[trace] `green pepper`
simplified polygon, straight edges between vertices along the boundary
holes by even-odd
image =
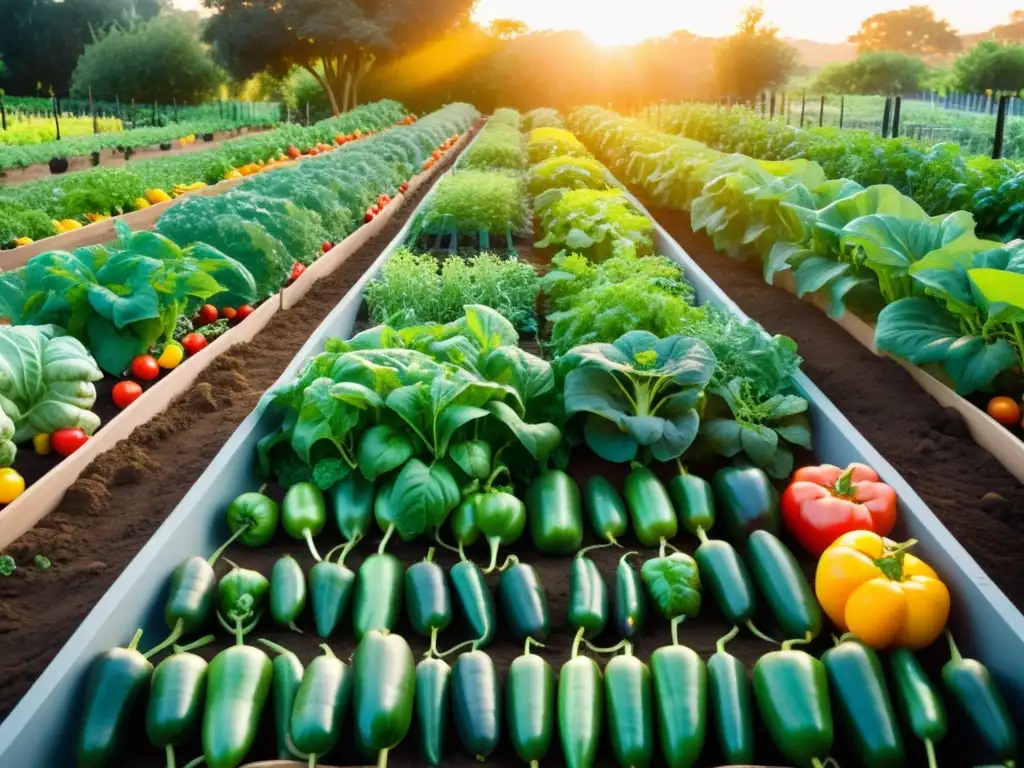
[[[211,635],[185,648],[175,646],[175,652],[160,663],[153,672],[146,717],[146,731],[151,744],[166,751],[168,765],[175,765],[174,750],[188,735],[193,726],[199,723],[202,713],[208,667],[206,660],[188,651],[215,639]]]
[[[867,768],[902,768],[905,762],[903,741],[889,695],[881,663],[874,651],[857,641],[844,639],[823,654],[821,660],[827,672],[829,685],[839,718],[843,721],[861,763]]]
[[[596,637],[604,631],[608,616],[608,597],[607,588],[602,576],[595,563],[581,551],[571,562],[569,580],[568,621],[573,630],[584,629],[585,636]]]
[[[764,470],[751,466],[733,466],[720,469],[712,479],[713,495],[734,543],[743,544],[752,531],[762,529],[774,534],[778,534],[780,522],[779,496]]]
[[[415,679],[415,704],[419,738],[420,750],[425,761],[432,766],[439,766],[444,758],[444,751],[448,721],[451,667],[441,658],[426,657],[416,666]]]
[[[452,512],[449,519],[450,526],[454,539],[460,549],[471,546],[479,539],[480,531],[474,516],[474,495],[466,498]]]
[[[542,657],[530,654],[531,639],[527,638],[523,654],[512,661],[508,673],[506,692],[506,713],[511,742],[518,756],[534,768],[548,753],[553,734],[554,720],[554,678],[550,665]]]
[[[562,665],[558,682],[558,731],[566,768],[589,768],[594,765],[599,747],[604,708],[601,672],[594,660],[577,654],[583,633],[577,632],[570,660]]]
[[[716,520],[716,507],[711,485],[704,479],[686,472],[677,458],[680,473],[669,480],[668,491],[683,527],[692,534],[698,536],[711,530]]]
[[[615,612],[615,623],[620,635],[625,639],[630,639],[641,634],[644,625],[647,609],[646,596],[640,576],[628,562],[629,557],[639,553],[633,551],[625,553],[619,560],[616,571]]]
[[[480,569],[474,562],[463,560],[451,567],[449,574],[462,615],[472,634],[478,648],[485,648],[492,642],[497,626],[496,613],[493,598]]]
[[[633,469],[627,476],[624,489],[624,495],[632,522],[634,534],[643,545],[649,547],[658,546],[661,541],[673,539],[678,534],[678,521],[670,498],[664,486],[651,470],[643,466]]]
[[[236,644],[218,653],[209,666],[206,699],[202,731],[203,754],[208,768],[235,768],[241,764],[252,746],[259,728],[260,719],[270,690],[273,672],[272,663],[266,654],[257,648],[240,644],[241,637],[236,637]]]
[[[281,646],[261,638],[257,641],[278,653],[272,664],[272,683],[273,713],[275,725],[277,754],[278,758],[288,760],[295,759],[289,744],[291,737],[291,717],[295,699],[304,673],[303,666],[295,654]]]
[[[452,619],[452,609],[450,596],[444,571],[433,559],[435,550],[431,546],[425,559],[409,567],[405,574],[405,602],[410,623],[417,633],[431,638],[431,646],[435,651],[437,634],[447,628]]]
[[[702,528],[698,526],[697,535],[701,542],[693,556],[701,573],[701,581],[727,620],[733,624],[747,627],[754,635],[771,642],[775,642],[755,627],[752,620],[757,608],[756,594],[750,574],[735,548],[726,541],[708,539]]]
[[[629,519],[625,504],[621,496],[612,484],[604,476],[594,475],[584,484],[583,502],[590,524],[598,538],[618,545],[618,539],[627,531]]]
[[[359,471],[353,471],[333,486],[328,492],[338,528],[342,536],[348,541],[359,541],[367,535],[373,515],[373,507],[375,491],[373,483],[366,480]]]
[[[478,762],[484,762],[497,747],[500,738],[501,720],[499,686],[496,669],[489,655],[480,650],[474,650],[460,655],[453,667],[451,683],[453,709],[456,731],[462,744]]]
[[[490,549],[490,563],[483,573],[489,573],[496,568],[499,546],[511,544],[518,540],[526,526],[526,508],[523,503],[511,493],[495,491],[476,494],[472,497],[472,518],[476,527],[487,539]]]
[[[753,687],[757,704],[763,721],[775,745],[782,754],[800,768],[811,766],[819,768],[828,757],[832,748],[834,732],[826,670],[821,662],[803,651],[792,650],[788,640],[782,644],[782,650],[770,652],[759,659],[753,669]]]
[[[316,563],[309,571],[309,588],[314,621],[319,637],[326,639],[332,635],[339,625],[348,607],[357,575],[345,565],[344,561],[351,549],[358,540],[353,538],[343,546],[337,562],[331,560],[337,547],[326,555],[323,561]]]
[[[416,684],[414,662],[411,650],[403,638],[384,630],[370,629],[363,636],[353,657],[354,686],[353,699],[356,739],[361,748],[378,755],[377,764],[379,768],[385,768],[388,753],[403,740],[411,725]]]
[[[319,534],[325,526],[327,517],[326,504],[322,491],[315,484],[308,482],[300,482],[289,488],[284,498],[281,511],[281,524],[287,534],[293,538],[306,541],[309,550],[315,560],[320,561],[320,557],[312,538]]]
[[[679,644],[655,649],[650,658],[650,666],[654,687],[655,706],[658,720],[658,732],[662,751],[669,768],[688,768],[696,763],[702,752],[706,731],[707,691],[707,674],[700,656],[688,647]]]
[[[792,553],[775,535],[765,530],[755,530],[748,536],[746,554],[753,580],[760,590],[785,637],[805,641],[813,640],[821,631],[823,618],[821,607],[811,589],[809,582]]]
[[[739,627],[733,627],[731,631],[717,642],[715,654],[708,660],[707,667],[708,674],[709,708],[721,751],[726,763],[734,765],[751,764],[754,759],[754,722],[751,684],[743,664],[734,656],[725,651],[725,644],[738,633]]]
[[[935,745],[941,742],[947,734],[947,715],[941,696],[910,649],[896,649],[890,653],[889,658],[898,709],[913,734],[925,744],[929,768],[936,768]]]
[[[389,630],[394,628],[401,613],[403,568],[401,563],[395,556],[382,552],[386,539],[381,542],[378,553],[367,558],[360,567],[355,587],[353,615],[353,626],[357,639],[361,639],[370,629]]]
[[[229,505],[226,512],[227,524],[232,533],[242,532],[240,538],[243,544],[250,547],[260,547],[269,544],[277,530],[279,519],[279,508],[276,502],[260,492],[246,492],[235,498]]]
[[[654,751],[654,735],[650,673],[646,665],[632,654],[632,645],[626,642],[624,655],[614,656],[606,665],[604,673],[606,709],[612,750],[619,765],[631,768],[644,768],[650,764]]]
[[[308,755],[322,756],[333,749],[338,741],[343,720],[348,705],[352,687],[352,678],[348,667],[336,657],[328,646],[322,644],[323,655],[317,656],[306,668],[294,700],[290,723],[291,741],[299,751]]]
[[[1008,766],[1013,765],[1017,758],[1019,743],[1016,727],[1004,700],[987,668],[978,661],[962,657],[950,633],[946,632],[952,658],[942,668],[942,681],[948,696],[961,716],[969,723],[980,740],[981,753]]]
[[[227,616],[234,608],[243,595],[248,595],[252,597],[252,609],[254,613],[259,612],[264,606],[270,587],[269,581],[257,571],[241,567],[229,560],[225,561],[232,565],[232,569],[220,579],[218,586],[218,603],[221,614]]]
[[[276,624],[286,626],[295,631],[300,631],[294,623],[306,605],[306,582],[304,573],[295,558],[285,555],[276,561],[272,569],[269,592],[270,615]]]
[[[502,612],[514,637],[521,641],[529,637],[537,641],[544,641],[550,633],[550,620],[546,592],[535,569],[527,564],[519,563],[515,556],[510,556],[509,560],[510,566],[503,569],[500,577],[498,591]]]
[[[541,553],[552,555],[568,555],[579,549],[583,540],[583,523],[579,490],[572,478],[561,470],[550,469],[541,472],[527,491],[527,506],[532,542]]]
[[[78,767],[87,768],[100,768],[111,765],[123,745],[127,726],[136,704],[149,688],[154,665],[136,648],[143,635],[140,628],[127,648],[114,648],[97,657],[90,667],[77,748]]]

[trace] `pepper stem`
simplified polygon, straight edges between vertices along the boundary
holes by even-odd
[[[944,631],[950,651],[951,661],[958,663],[962,661],[962,656],[954,639],[950,631],[948,629]]]
[[[677,616],[672,619],[670,624],[672,643],[675,646],[679,645],[678,636],[678,626],[686,619],[685,615],[681,616]]]
[[[611,546],[621,546],[614,539],[614,537],[608,536],[611,540],[607,542],[591,545],[583,548],[578,551],[575,558],[581,558],[589,551],[597,549],[604,548]]]
[[[207,561],[212,567],[220,557],[229,546],[246,532],[252,525],[252,520],[247,520],[244,525],[237,530],[209,557]]]
[[[487,538],[490,549],[490,559],[488,567],[483,572],[485,575],[495,570],[497,563],[498,552],[500,545],[500,536],[488,536]]]
[[[460,539],[457,550],[459,554],[461,562],[469,562],[469,561],[464,552],[463,543]]]
[[[792,650],[792,646],[810,643],[813,639],[813,635],[811,632],[807,632],[803,637],[790,639],[781,643],[781,650],[786,651]]]
[[[441,539],[440,530],[439,528],[435,529],[434,538],[435,542],[440,546],[448,550],[456,553],[460,553],[460,549],[449,544],[448,544]]]
[[[331,648],[325,643],[321,643],[319,646],[324,652],[325,656],[332,658],[337,658]]]
[[[592,652],[605,654],[614,653],[623,648],[630,645],[629,641],[624,639],[612,646],[606,647],[597,646],[591,643],[584,637],[583,641]]]
[[[318,552],[314,542],[312,532],[308,527],[303,530],[303,536],[313,557],[317,562],[321,562],[322,558]]]
[[[480,639],[475,639],[461,642],[443,652],[437,652],[435,657],[442,659],[463,648],[471,645],[475,649]]]
[[[520,561],[519,561],[518,557],[513,554],[507,555],[507,557],[502,566],[498,570],[503,573],[510,565],[518,565]]]
[[[619,562],[620,563],[627,561],[629,557],[635,555],[639,555],[639,552],[635,550],[630,550],[625,553],[620,557]]]
[[[696,531],[696,535],[702,545],[708,543],[709,540],[707,535],[702,526],[698,526]]]
[[[576,658],[578,655],[580,642],[582,641],[584,632],[584,628],[580,627],[577,632],[572,645],[571,658]]]
[[[302,630],[296,625],[294,621],[288,623],[288,628],[293,631],[299,634],[304,634]]]
[[[665,537],[661,537],[660,539],[659,552],[658,556],[661,558],[665,557],[667,542]]]
[[[385,549],[387,544],[392,536],[395,529],[394,523],[390,523],[386,531],[384,536],[381,541],[378,548],[377,554],[384,554]]]
[[[431,630],[430,641],[430,645],[426,656],[429,657],[437,655],[438,651],[437,647],[438,629],[437,627],[432,627]]]
[[[165,746],[166,768],[176,768],[176,762],[175,758],[174,747],[171,743]]]
[[[627,641],[622,641],[624,644],[624,655],[629,657],[633,655],[633,647],[631,643]]]
[[[937,763],[934,744],[931,739],[925,739],[924,742],[927,758],[929,768],[937,768]]]
[[[731,630],[725,635],[717,640],[716,645],[716,653],[725,653],[725,645],[730,641],[736,637],[739,632],[739,626],[733,626]]]
[[[280,645],[264,638],[260,638],[256,641],[279,654],[291,654],[291,651]]]
[[[173,629],[166,639],[145,653],[144,657],[148,659],[167,648],[171,646],[180,639],[184,632],[184,622],[182,618],[178,618]]]
[[[846,497],[850,496],[854,491],[852,483],[852,475],[855,468],[851,466],[842,473],[831,488],[832,492],[837,496]]]
[[[509,474],[508,466],[499,463],[485,482],[483,489],[486,493],[490,491],[496,479],[502,474]]]
[[[308,760],[308,768],[316,768],[317,762],[317,754],[310,754]]]
[[[358,543],[362,537],[360,536],[356,536],[349,540],[342,548],[341,554],[339,555],[337,563],[340,566],[344,567],[344,562],[348,555]]]
[[[429,547],[427,554],[424,559],[424,562],[428,563],[432,563],[436,551],[434,547]]]
[[[678,471],[680,475],[684,476],[689,474],[682,463],[680,458],[677,456],[675,460]]]
[[[530,655],[530,648],[531,644],[535,645],[539,647],[546,647],[544,644],[536,640],[530,636],[527,636],[524,645],[524,655]]]
[[[173,645],[173,651],[175,654],[184,653],[206,646],[215,641],[216,637],[212,634],[209,634],[189,644],[183,645]]]
[[[886,549],[883,557],[874,560],[874,565],[880,569],[885,577],[892,581],[899,582],[903,581],[903,566],[906,553],[909,548],[917,544],[916,539],[911,539],[907,541]]]
[[[752,634],[753,634],[760,639],[773,644],[778,644],[778,642],[758,629],[751,620],[747,620],[745,623],[746,628],[750,630]]]
[[[198,768],[205,762],[205,758],[202,754],[185,765],[184,768]]]

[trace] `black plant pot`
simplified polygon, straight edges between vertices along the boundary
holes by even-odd
[[[91,163],[93,167],[99,166],[100,162],[100,151],[93,151],[90,156]]]
[[[67,171],[69,167],[69,162],[67,158],[63,157],[54,157],[49,162],[49,167],[51,174],[61,174]]]
[[[171,142],[164,142],[159,145],[159,148],[164,151],[168,151],[171,150],[172,146]]]
[[[202,135],[203,142],[214,142],[214,134],[212,133],[206,133]]]

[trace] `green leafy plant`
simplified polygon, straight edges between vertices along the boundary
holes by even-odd
[[[538,128],[548,127],[553,128],[564,128],[564,123],[557,109],[541,107],[530,111],[522,118],[522,129],[528,132]]]
[[[534,164],[550,157],[559,156],[573,156],[586,157],[590,154],[584,145],[570,132],[561,128],[553,127],[538,127],[531,131],[528,138],[527,149],[530,162]]]
[[[569,416],[581,415],[586,444],[598,455],[610,461],[625,462],[634,460],[643,448],[642,460],[668,461],[679,457],[696,438],[700,420],[696,408],[713,373],[715,361],[711,350],[702,341],[677,335],[661,339],[646,331],[630,331],[611,344],[597,343],[579,346],[569,352],[564,363],[567,369],[564,392],[565,413]]]
[[[34,558],[34,565],[37,571],[45,571],[52,567],[52,563],[50,559],[41,554],[36,554]]]
[[[621,190],[605,190],[578,189],[555,192],[538,211],[543,238],[535,244],[538,248],[561,247],[584,254],[594,262],[614,256],[641,256],[649,254],[653,248],[653,223],[634,208]]]
[[[520,171],[525,170],[527,163],[527,157],[522,135],[515,126],[503,123],[495,123],[492,118],[481,134],[459,160],[459,166],[468,169],[482,169]]]
[[[0,577],[9,577],[16,571],[17,567],[16,562],[12,556],[8,555],[0,555]]]
[[[0,468],[5,468],[13,465],[17,454],[17,448],[14,440],[16,429],[13,420],[0,408]]]
[[[527,179],[529,194],[535,198],[540,197],[540,208],[544,203],[543,193],[553,190],[572,189],[586,189],[603,190],[609,187],[606,169],[602,164],[593,158],[561,155],[548,158],[537,163],[530,168]]]
[[[501,234],[524,231],[528,223],[527,210],[523,200],[523,185],[520,176],[494,171],[464,170],[446,177],[439,183],[429,202],[417,215],[410,237],[413,241],[422,234],[476,234],[482,232]]]
[[[14,443],[21,443],[40,433],[49,434],[59,429],[78,427],[90,435],[100,426],[100,418],[91,411],[96,399],[94,383],[104,377],[92,356],[77,339],[64,335],[63,330],[51,325],[27,326],[0,326],[0,409],[13,424],[15,432],[7,439]]]
[[[674,625],[686,618],[696,617],[699,613],[701,605],[701,585],[699,569],[693,558],[683,553],[676,552],[645,561],[641,568],[641,577],[654,603],[662,617],[672,621]]]

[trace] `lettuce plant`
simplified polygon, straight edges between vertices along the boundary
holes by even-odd
[[[527,179],[528,192],[535,198],[550,190],[571,189],[586,189],[603,190],[609,188],[607,172],[603,165],[594,158],[560,155],[545,159],[531,167]]]
[[[572,190],[553,190],[537,200],[540,227],[545,236],[535,244],[539,248],[558,247],[582,253],[592,260],[599,261],[615,256],[642,256],[650,253],[653,247],[653,224],[647,217],[636,210],[621,190],[576,189]]]
[[[527,151],[531,163],[536,163],[550,157],[559,156],[571,156],[586,157],[591,154],[582,143],[570,132],[561,128],[553,127],[538,127],[530,132],[527,144]]]

